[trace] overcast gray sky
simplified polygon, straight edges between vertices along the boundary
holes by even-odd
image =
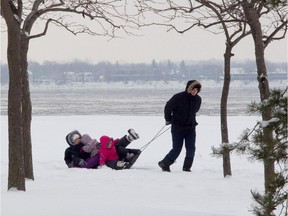
[[[63,29],[54,27],[49,29],[47,35],[40,38],[31,40],[28,59],[32,61],[36,61],[41,63],[45,61],[70,62],[76,59],[93,63],[97,63],[101,61],[108,61],[112,63],[116,61],[130,63],[150,63],[154,58],[157,62],[170,59],[171,61],[190,60],[208,60],[212,59],[223,60],[223,55],[225,48],[224,44],[226,39],[221,35],[215,35],[209,32],[199,29],[194,29],[182,35],[172,31],[166,32],[164,28],[156,27],[151,27],[146,29],[143,36],[136,37],[136,36],[119,39],[108,40],[108,38],[98,36],[94,37],[89,35],[81,35],[75,36]],[[267,60],[279,62],[287,61],[287,38],[284,40],[272,42],[266,49],[265,55]],[[233,59],[242,60],[254,60],[254,46],[250,35],[248,38],[240,42],[233,50],[235,55]],[[5,32],[1,32],[1,60],[5,63],[7,58],[6,54],[7,44],[7,36]]]

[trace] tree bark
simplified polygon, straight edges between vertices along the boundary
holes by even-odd
[[[264,50],[265,48],[263,42],[261,24],[259,20],[259,17],[256,10],[253,6],[253,4],[246,1],[243,2],[243,7],[245,15],[248,20],[248,23],[251,29],[255,47],[255,53],[258,78],[259,85],[258,85],[260,96],[261,102],[268,98],[270,93],[269,90],[269,85],[267,77],[267,72],[265,63]],[[266,194],[269,190],[270,186],[274,179],[275,170],[274,161],[270,158],[266,158],[264,161],[264,168],[265,188]],[[273,149],[273,133],[272,129],[263,128],[263,145],[269,150]],[[267,110],[262,112],[262,120],[265,121],[272,119],[272,114],[271,110]]]
[[[1,11],[4,18],[7,24],[8,43],[7,52],[7,58],[9,70],[9,79],[8,102],[8,113],[9,155],[8,182],[8,190],[14,188],[25,191],[25,172],[24,163],[23,148],[22,125],[22,107],[21,103],[22,97],[22,90],[21,67],[20,46],[21,34],[20,25],[18,21],[14,16],[11,8],[8,1],[1,0]]]
[[[21,42],[21,54],[20,52],[21,58],[22,80],[22,95],[23,93],[22,101],[23,126],[22,124],[23,131],[23,138],[24,152],[23,150],[24,157],[25,177],[28,179],[34,180],[33,168],[32,153],[31,129],[32,113],[32,108],[31,99],[30,95],[29,82],[28,63],[27,58],[29,46],[29,41],[24,33],[23,35],[22,33]]]
[[[226,48],[224,56],[224,79],[222,91],[221,102],[221,109],[220,107],[221,113],[221,130],[222,144],[229,144],[228,132],[227,111],[227,104],[229,92],[231,78],[230,71],[231,64],[232,50],[232,46],[227,40],[226,47]],[[223,174],[225,178],[228,175],[232,175],[231,165],[230,160],[230,151],[229,147],[224,146],[223,149]]]

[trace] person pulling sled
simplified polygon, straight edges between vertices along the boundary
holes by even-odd
[[[185,91],[176,94],[169,100],[167,102],[164,109],[164,117],[167,125],[171,124],[172,144],[172,148],[161,161],[158,162],[158,164],[162,170],[166,172],[170,172],[170,166],[173,164],[180,154],[183,146],[185,140],[186,156],[183,165],[182,170],[186,172],[191,172],[191,168],[193,163],[196,147],[195,148],[196,134],[196,127],[198,124],[196,120],[196,114],[199,110],[201,106],[202,99],[198,94],[201,90],[201,83],[195,80],[189,80],[186,85]]]

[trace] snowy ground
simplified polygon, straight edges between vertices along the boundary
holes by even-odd
[[[7,116],[1,116],[1,216],[16,216],[20,215],[39,216],[63,215],[76,216],[82,215],[157,216],[161,215],[170,216],[241,216],[252,215],[249,211],[252,201],[250,191],[252,189],[263,190],[263,168],[261,163],[248,163],[245,157],[232,155],[232,163],[233,177],[223,178],[222,173],[222,159],[211,158],[211,146],[220,144],[219,116],[198,116],[199,125],[197,131],[197,149],[192,173],[183,173],[181,168],[184,156],[182,154],[171,168],[172,173],[165,173],[159,170],[157,163],[168,151],[171,145],[169,130],[151,143],[147,149],[143,152],[133,169],[116,171],[106,167],[100,170],[78,169],[68,169],[64,163],[63,158],[64,151],[67,146],[65,142],[65,135],[73,129],[78,129],[83,133],[88,133],[97,139],[104,134],[116,137],[123,136],[128,128],[132,127],[139,132],[141,138],[133,143],[129,147],[140,148],[150,140],[164,124],[163,116],[114,116],[110,115],[92,116],[37,116],[33,118],[33,125],[32,132],[35,181],[26,181],[27,192],[7,191],[7,157],[8,153],[7,146]],[[229,117],[230,133],[230,142],[236,141],[244,128],[254,126],[256,117],[236,116]]]
[[[219,110],[222,84],[204,80],[201,94],[203,101],[202,107],[198,117],[197,138],[197,148],[192,173],[185,173],[181,171],[184,150],[175,164],[171,167],[172,173],[164,173],[159,169],[157,162],[162,159],[171,148],[171,136],[169,130],[151,143],[147,149],[143,152],[132,169],[117,171],[105,167],[99,170],[77,169],[67,169],[63,159],[65,150],[68,146],[65,141],[66,134],[75,129],[88,134],[97,139],[104,134],[117,138],[125,134],[130,127],[134,128],[140,135],[140,139],[131,144],[130,148],[139,148],[148,143],[159,130],[164,126],[163,109],[166,101],[175,93],[184,89],[185,83],[172,82],[166,83],[130,83],[126,84],[116,83],[99,83],[85,86],[77,84],[70,86],[31,86],[31,94],[33,106],[32,134],[33,150],[33,157],[35,181],[26,181],[26,192],[12,191],[7,191],[8,167],[7,87],[1,85],[1,216],[80,216],[96,215],[139,216],[244,216],[252,215],[249,211],[253,202],[250,190],[263,191],[263,165],[259,163],[251,163],[243,156],[232,155],[232,177],[223,178],[222,169],[222,160],[211,157],[211,146],[218,146],[221,140]],[[254,100],[260,100],[256,82],[253,83],[232,83],[229,96],[228,114],[230,142],[237,142],[240,135],[245,128],[254,126],[257,117],[250,117],[245,114],[247,104]],[[270,84],[270,88],[287,86],[285,81]]]

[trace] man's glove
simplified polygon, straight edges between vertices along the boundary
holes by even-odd
[[[166,121],[165,124],[166,125],[170,125],[172,123],[170,121]]]

